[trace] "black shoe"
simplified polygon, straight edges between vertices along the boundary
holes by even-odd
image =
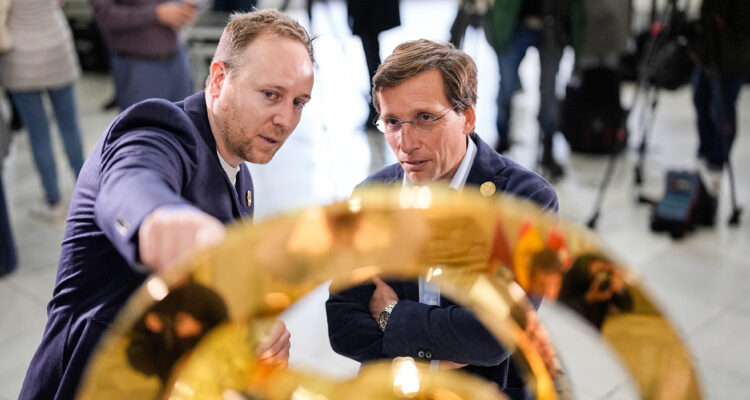
[[[14,131],[18,131],[22,129],[23,125],[19,116],[15,110],[14,111],[11,118],[10,127],[13,132]]]
[[[500,139],[499,139],[495,149],[498,153],[502,154],[506,152],[510,149],[510,145],[509,140],[505,139],[506,140]]]
[[[709,227],[713,227],[715,224],[716,215],[718,207],[718,198],[713,196],[707,193],[702,205],[698,204],[701,209],[697,213],[696,217],[698,224]]]
[[[563,177],[565,173],[564,168],[552,158],[543,158],[540,164],[543,175],[549,179],[547,180],[554,181]]]
[[[116,98],[113,96],[111,99],[102,105],[102,110],[104,111],[108,111],[113,110],[118,107],[117,106]]]

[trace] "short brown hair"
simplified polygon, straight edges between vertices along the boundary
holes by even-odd
[[[372,99],[376,110],[381,111],[377,95],[378,91],[384,88],[396,86],[402,82],[423,72],[438,70],[442,77],[446,96],[456,111],[461,112],[475,105],[477,97],[477,66],[470,56],[448,43],[440,43],[424,39],[421,39],[402,43],[396,47],[392,54],[388,56],[378,69],[373,79]]]
[[[244,13],[233,13],[223,31],[212,61],[222,61],[230,72],[237,65],[243,51],[253,40],[262,35],[269,35],[297,40],[305,46],[312,62],[314,62],[314,55],[312,42],[315,38],[310,36],[303,26],[290,17],[275,9],[261,10],[256,10]]]
[[[549,248],[545,248],[532,255],[530,262],[530,277],[539,272],[550,274],[559,273],[563,273],[563,265],[558,254],[555,250]]]

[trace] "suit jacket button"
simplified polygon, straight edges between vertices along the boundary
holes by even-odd
[[[432,355],[430,351],[427,351],[423,354],[425,354],[425,358],[430,359],[432,358]]]
[[[424,358],[425,356],[425,352],[423,350],[419,350],[417,354],[419,358]]]

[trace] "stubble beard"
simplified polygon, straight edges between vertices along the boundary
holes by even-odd
[[[243,138],[248,137],[246,133],[241,127],[242,125],[238,118],[236,109],[232,108],[227,109],[227,118],[219,123],[219,128],[224,146],[229,152],[239,158],[243,161],[262,164],[266,163],[271,159],[265,160],[258,160],[253,155],[253,148],[250,140],[244,141]]]
[[[233,154],[245,161],[257,164],[265,164],[271,161],[273,157],[283,144],[289,135],[283,128],[271,125],[269,129],[264,130],[260,129],[256,132],[249,132],[243,129],[236,108],[232,107],[227,110],[227,119],[219,123],[219,129],[224,142],[225,148]],[[264,136],[280,140],[279,146],[269,152],[254,148],[251,141],[257,139],[264,140],[259,136]]]

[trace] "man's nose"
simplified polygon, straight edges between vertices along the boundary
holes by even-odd
[[[403,152],[409,153],[415,149],[419,147],[419,137],[420,133],[414,128],[413,124],[409,123],[402,123],[400,135],[401,143],[401,148]]]
[[[299,116],[295,113],[293,105],[282,104],[278,107],[272,119],[273,124],[288,131],[293,130],[299,120]]]

